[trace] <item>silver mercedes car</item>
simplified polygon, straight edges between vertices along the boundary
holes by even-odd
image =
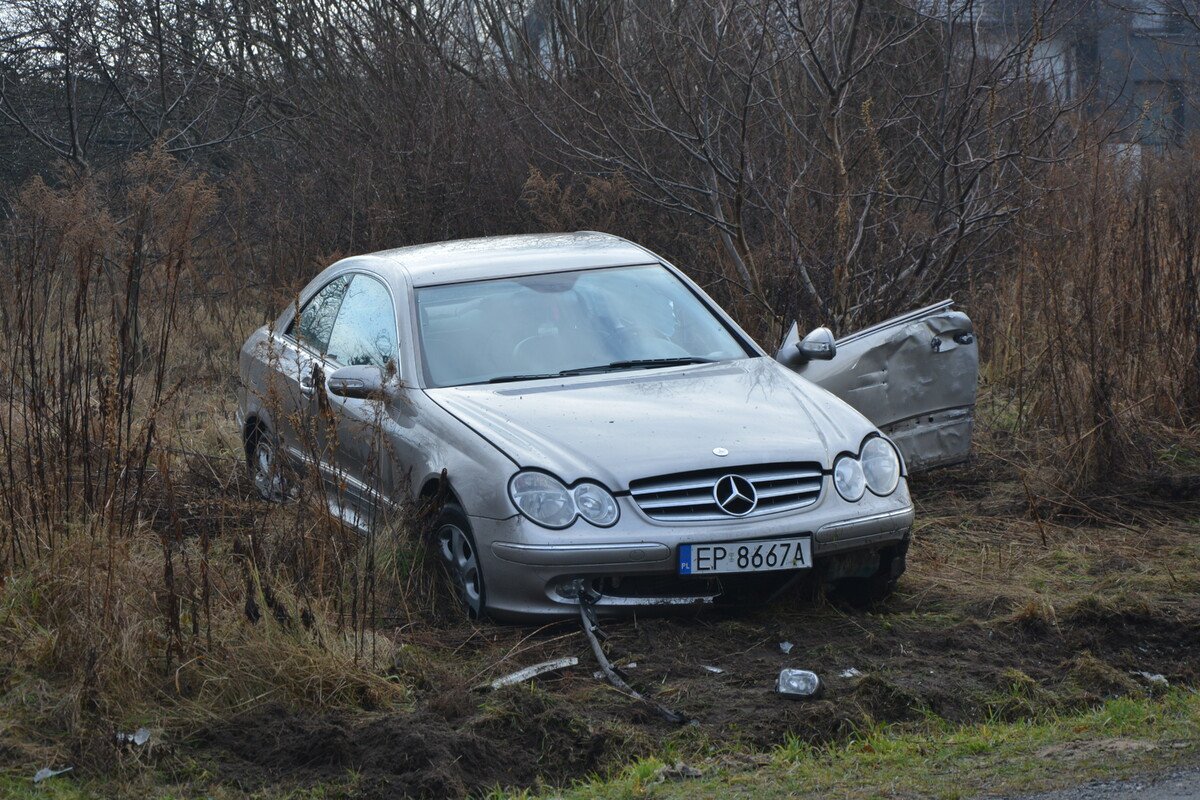
[[[504,619],[577,614],[582,594],[603,614],[758,597],[807,577],[874,599],[889,592],[903,571],[914,513],[905,477],[913,470],[963,461],[969,448],[978,359],[971,321],[946,301],[837,340],[823,327],[801,338],[795,324],[772,358],[683,272],[649,250],[613,235],[583,233],[485,238],[416,246],[345,258],[318,274],[274,323],[253,332],[240,353],[239,421],[252,482],[266,499],[287,499],[290,475],[318,474],[331,514],[367,535],[395,510],[437,501],[427,528],[469,614]]]

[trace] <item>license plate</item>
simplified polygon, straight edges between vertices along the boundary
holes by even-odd
[[[786,539],[758,540],[724,543],[681,545],[679,549],[679,575],[755,572],[807,568],[811,567],[811,537],[797,537]]]

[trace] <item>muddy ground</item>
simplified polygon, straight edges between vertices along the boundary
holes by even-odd
[[[475,795],[495,787],[542,787],[562,784],[651,753],[726,753],[749,759],[793,737],[812,743],[835,742],[872,723],[914,724],[933,715],[952,722],[1008,719],[1082,707],[1113,696],[1160,691],[1162,685],[1135,673],[1161,674],[1171,685],[1200,685],[1199,529],[1194,510],[1154,511],[1137,523],[1128,515],[1055,522],[1028,512],[1023,493],[991,476],[973,475],[948,490],[938,478],[913,486],[921,511],[906,575],[896,596],[873,610],[855,610],[820,597],[788,596],[765,608],[605,623],[608,652],[636,688],[689,718],[690,724],[675,725],[593,676],[597,668],[579,626],[565,623],[541,629],[462,626],[407,633],[394,670],[417,687],[414,708],[406,713],[314,713],[270,705],[197,731],[185,747],[226,780],[244,789],[344,782],[352,770],[356,795],[379,797],[446,797]],[[580,666],[493,693],[471,687],[529,664],[568,654],[580,657]],[[817,700],[788,700],[774,693],[775,678],[782,667],[811,668],[821,676],[825,691]]]

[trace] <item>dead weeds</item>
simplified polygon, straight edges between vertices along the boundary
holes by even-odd
[[[1172,685],[1200,686],[1200,598],[1175,589],[1200,566],[1196,525],[1182,520],[1104,527],[1055,525],[1045,544],[1036,521],[994,511],[1004,486],[991,495],[925,490],[922,524],[899,596],[865,613],[799,597],[783,598],[770,608],[605,623],[608,650],[635,686],[695,721],[683,727],[669,725],[595,678],[582,634],[566,624],[535,630],[471,625],[405,632],[391,671],[415,692],[412,711],[386,714],[308,711],[272,704],[202,728],[187,745],[210,760],[219,775],[250,788],[266,784],[305,785],[357,776],[354,790],[377,796],[461,796],[500,786],[553,786],[651,753],[674,752],[685,756],[768,750],[790,739],[815,744],[837,742],[880,723],[915,728],[932,718],[963,724],[983,719],[1014,720],[1082,709],[1111,698],[1155,692],[1136,672],[1162,673]],[[564,655],[580,655],[581,666],[494,694],[470,688],[521,666]],[[826,685],[822,698],[809,701],[782,700],[773,690],[774,678],[784,666],[815,669]],[[778,646],[784,639],[794,644],[787,655]]]

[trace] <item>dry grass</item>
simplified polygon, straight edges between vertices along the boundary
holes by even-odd
[[[964,485],[946,485],[944,476],[934,475],[912,487],[918,506],[909,580],[920,585],[916,603],[964,605],[983,617],[1006,614],[1038,617],[1052,624],[1064,607],[1096,597],[1126,610],[1145,605],[1150,597],[1161,613],[1174,597],[1187,598],[1200,589],[1200,542],[1196,538],[1196,525],[1200,523],[1200,502],[1131,504],[1127,500],[1110,508],[1080,505],[1060,505],[1058,514],[1030,510],[1027,474],[1045,465],[1018,464],[986,454],[978,455],[972,467],[956,470]]]
[[[985,349],[981,412],[995,434],[987,444],[996,453],[1028,467],[1023,476],[1031,496],[1078,510],[1111,499],[1142,500],[1155,485],[1170,494],[1172,485],[1195,497],[1195,482],[1172,483],[1176,465],[1195,475],[1200,444],[1200,246],[1194,222],[1200,209],[1199,176],[1193,151],[1177,152],[1137,176],[1099,150],[1056,177],[1063,189],[1040,205],[1007,271],[987,283],[971,308]],[[1164,458],[1173,451],[1183,459]]]
[[[6,350],[0,365],[1,437],[6,457],[0,465],[0,643],[11,655],[3,669],[8,741],[74,754],[79,763],[102,764],[111,754],[111,732],[134,720],[183,727],[268,700],[322,707],[394,707],[407,701],[407,687],[388,676],[396,643],[363,612],[375,602],[357,543],[327,516],[299,503],[268,510],[252,498],[242,475],[240,439],[234,422],[235,352],[269,304],[260,298],[229,294],[236,276],[212,277],[196,261],[211,265],[220,239],[211,228],[214,192],[208,183],[157,151],[132,161],[120,175],[99,175],[71,188],[53,189],[37,181],[22,195],[7,231],[3,259],[14,276],[13,299],[0,319]]]

